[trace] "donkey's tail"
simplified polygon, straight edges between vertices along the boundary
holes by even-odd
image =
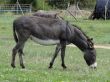
[[[13,35],[16,42],[17,44],[18,40],[18,39],[15,28],[15,23],[13,23]]]

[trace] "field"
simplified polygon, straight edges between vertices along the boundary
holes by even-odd
[[[13,39],[12,32],[12,23],[14,18],[8,17],[10,18],[5,18],[1,17],[0,20],[0,82],[110,82],[110,50],[106,49],[96,49],[97,51],[97,59],[98,65],[97,69],[93,70],[88,67],[85,62],[83,58],[83,54],[78,48],[68,47],[67,46],[65,61],[68,68],[65,70],[62,69],[61,64],[60,56],[57,58],[53,67],[53,69],[48,69],[48,66],[55,48],[55,46],[43,46],[35,43],[29,40],[26,44],[24,51],[25,52],[24,61],[26,68],[27,69],[21,69],[19,65],[19,59],[17,55],[16,66],[16,68],[15,69],[11,68],[10,63],[11,57],[11,53],[13,46],[14,48],[15,43]],[[93,21],[89,20],[82,20],[77,22],[75,21],[70,20],[72,24],[74,24],[81,27],[87,34],[89,36],[93,37],[94,39],[95,44],[99,45],[105,45],[109,46],[110,42],[110,21],[105,21],[101,20],[97,21],[98,20]]]

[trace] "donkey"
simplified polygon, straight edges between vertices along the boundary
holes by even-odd
[[[23,16],[21,17],[16,19],[13,23],[13,32],[14,38],[16,42],[16,44],[12,51],[12,58],[11,65],[14,69],[15,67],[15,58],[17,53],[19,53],[20,65],[22,68],[26,68],[25,67],[23,63],[23,57],[22,59],[23,51],[23,50],[25,43],[29,38],[34,41],[42,45],[57,45],[56,48],[54,55],[51,61],[50,62],[49,68],[52,68],[54,61],[60,51],[61,51],[61,56],[62,64],[61,64],[64,69],[66,68],[65,61],[64,63],[65,53],[66,45],[72,43],[78,47],[84,54],[84,58],[88,66],[92,67],[90,68],[95,68],[97,67],[96,58],[96,51],[94,47],[94,42],[93,44],[92,39],[87,36],[86,35],[83,31],[76,26],[74,26],[70,24],[66,21],[57,19],[48,18],[35,16]]]
[[[43,17],[50,18],[54,18],[54,19],[58,18],[57,15],[57,13],[48,13],[40,12],[36,12],[32,15],[35,16]]]
[[[36,16],[48,18],[59,19],[64,19],[60,16],[59,16],[62,12],[63,11],[57,12],[51,13],[53,12],[40,10],[36,12],[32,15],[35,16]]]

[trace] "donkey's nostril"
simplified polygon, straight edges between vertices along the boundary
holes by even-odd
[[[97,67],[94,67],[95,70]]]
[[[96,67],[89,67],[94,70],[98,68]]]

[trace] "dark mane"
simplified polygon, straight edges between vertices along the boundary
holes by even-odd
[[[74,26],[80,30],[86,37],[88,40],[89,38],[86,34],[81,28],[76,25],[73,24],[73,26]]]
[[[87,39],[88,43],[88,44],[92,49],[94,46],[94,44],[92,40],[93,40],[93,39],[86,35],[86,34],[81,28],[76,25],[73,24],[73,26],[74,26],[82,32]]]

